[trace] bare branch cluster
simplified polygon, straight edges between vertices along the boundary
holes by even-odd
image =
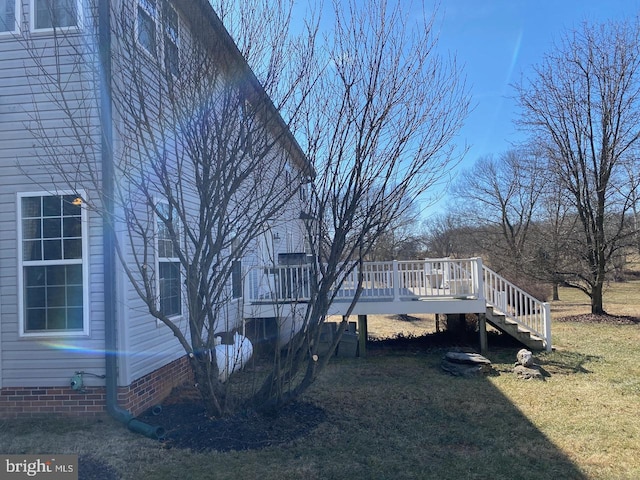
[[[169,2],[159,2],[154,14],[168,25],[160,34],[171,37],[162,45],[149,36],[146,48],[136,37],[138,11],[135,2],[113,2],[111,55],[108,79],[98,53],[96,31],[75,37],[61,33],[54,43],[57,70],[33,61],[40,88],[66,119],[54,127],[36,115],[31,130],[41,145],[41,165],[54,166],[56,183],[61,177],[69,188],[91,192],[84,202],[115,229],[120,266],[150,315],[168,327],[188,354],[202,396],[211,415],[221,415],[236,405],[228,385],[219,382],[219,366],[213,351],[217,334],[242,324],[241,309],[232,309],[233,281],[239,261],[257,264],[260,241],[278,224],[297,220],[306,231],[314,273],[311,300],[285,353],[276,347],[272,370],[256,388],[251,401],[256,406],[279,405],[297,396],[313,382],[328,360],[317,361],[318,336],[340,283],[370,253],[376,244],[457,162],[452,142],[469,108],[468,94],[455,61],[437,55],[432,16],[425,12],[423,21],[414,24],[400,2],[334,2],[335,29],[321,48],[317,40],[319,20],[313,13],[302,29],[292,30],[293,1],[213,2],[218,18],[207,2],[193,1],[180,6],[189,23],[177,57],[170,47],[181,20]],[[179,291],[186,310],[177,316],[161,305],[159,256],[170,257],[179,267]],[[103,188],[103,143],[114,147],[110,154],[115,182],[112,190]],[[66,88],[68,77],[88,82],[73,92]],[[298,192],[312,180],[310,199]],[[110,105],[101,104],[104,86],[109,90]],[[299,137],[301,149],[289,131]]]

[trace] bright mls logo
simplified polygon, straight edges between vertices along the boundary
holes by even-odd
[[[0,480],[36,479],[59,480],[78,480],[78,455],[0,455]]]

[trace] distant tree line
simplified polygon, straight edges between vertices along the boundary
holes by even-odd
[[[460,175],[450,192],[453,201],[448,213],[428,220],[420,235],[425,254],[436,257],[481,255],[490,266],[519,285],[547,284],[553,287],[553,298],[557,299],[559,284],[579,289],[590,297],[592,313],[603,314],[603,291],[608,281],[622,281],[626,257],[630,252],[640,253],[639,205],[640,163],[640,26],[637,20],[592,25],[587,23],[565,34],[561,41],[533,69],[533,73],[513,86],[521,109],[519,126],[529,137],[525,143],[499,155],[479,158],[472,167]]]

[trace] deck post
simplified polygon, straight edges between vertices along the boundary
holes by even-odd
[[[367,315],[357,315],[358,321],[359,343],[359,356],[363,358],[366,357],[366,347],[368,335],[368,331],[367,320],[368,320]]]
[[[476,271],[474,272],[475,276],[477,292],[478,299],[485,299],[484,273],[482,258],[478,257],[475,262]]]
[[[546,351],[552,351],[551,334],[551,316],[550,303],[546,302],[542,304],[543,308],[543,321],[544,335],[545,345]]]
[[[478,316],[479,326],[480,346],[480,350],[482,355],[486,355],[488,348],[487,336],[486,317],[486,313],[479,313]]]
[[[393,260],[393,302],[400,301],[400,278],[398,264],[398,260]]]

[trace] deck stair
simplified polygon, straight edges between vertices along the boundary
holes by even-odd
[[[483,265],[483,277],[484,297],[486,301],[486,310],[485,315],[486,321],[501,331],[510,335],[531,349],[551,351],[551,321],[550,304],[536,299],[514,284],[490,269]]]
[[[508,319],[506,315],[498,311],[492,306],[488,305],[486,309],[486,318],[487,322],[500,331],[511,336],[528,348],[532,350],[545,350],[545,345],[543,339],[534,334],[532,331],[512,320]]]

